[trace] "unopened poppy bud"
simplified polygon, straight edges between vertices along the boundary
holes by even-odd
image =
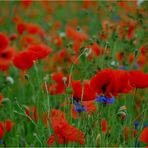
[[[73,93],[73,89],[71,88],[66,88],[66,93],[68,94],[72,94]]]
[[[84,51],[85,56],[88,57],[91,53],[92,49],[91,51],[91,48],[85,48]]]
[[[62,79],[64,83],[65,85],[67,80],[67,79],[68,78],[64,77]]]
[[[100,146],[101,138],[100,134],[98,134],[96,138],[96,147],[99,147]]]
[[[49,80],[49,75],[48,74],[42,79],[46,82]]]
[[[37,136],[37,133],[33,133],[33,136]]]
[[[3,98],[2,101],[3,105],[4,104],[10,101],[10,99],[8,98]]]
[[[67,35],[63,32],[60,32],[59,36],[61,37],[65,37]]]
[[[137,57],[138,53],[138,49],[135,49],[134,54],[135,52],[135,57]]]
[[[121,106],[119,109],[119,111],[126,111],[127,109],[128,108],[124,105],[125,106]]]
[[[12,77],[8,76],[7,78],[6,76],[6,80],[9,84],[13,85],[14,83],[14,81]]]
[[[27,74],[25,74],[24,77],[26,80],[29,80],[29,75]]]
[[[77,27],[77,31],[80,31],[81,30],[79,26]]]

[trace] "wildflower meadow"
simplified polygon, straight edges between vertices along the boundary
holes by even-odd
[[[90,0],[24,0],[14,1],[0,0],[0,147],[101,147],[148,147],[148,1],[144,0],[113,0],[109,1],[101,0],[96,1]]]

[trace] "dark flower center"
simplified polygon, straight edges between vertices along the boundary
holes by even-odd
[[[7,57],[7,53],[2,53],[1,56],[2,58],[6,58]]]

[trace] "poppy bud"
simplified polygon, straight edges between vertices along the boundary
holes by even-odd
[[[6,80],[9,84],[13,85],[14,83],[14,81],[12,77],[8,76],[7,78],[6,76]]]
[[[101,137],[99,133],[96,138],[96,147],[99,147],[100,145]]]

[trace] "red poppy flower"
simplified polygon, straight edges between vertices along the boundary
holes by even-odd
[[[129,57],[129,63],[132,64],[132,62],[133,62],[135,57],[134,54],[130,54]]]
[[[31,34],[35,34],[39,33],[40,29],[40,28],[37,24],[29,23],[26,25],[26,31]]]
[[[31,109],[27,106],[25,109],[25,111],[26,115],[33,119],[35,121],[39,120],[38,119],[36,106],[33,106]]]
[[[9,40],[7,36],[2,33],[0,33],[0,51],[6,48],[9,44]]]
[[[30,69],[33,65],[34,56],[32,52],[28,51],[23,51],[19,53],[14,57],[13,62],[14,66],[17,67],[17,68],[22,70],[23,71],[27,69]]]
[[[0,122],[0,140],[1,140],[4,134],[4,131],[3,124],[4,123]]]
[[[132,22],[129,24],[128,35],[127,33],[127,38],[130,39],[133,37],[136,25],[134,22]]]
[[[0,51],[0,65],[1,65],[4,64],[2,65],[10,64],[10,63],[12,60],[15,54],[15,49],[11,47],[7,47],[9,48],[4,49],[6,50]]]
[[[130,84],[130,76],[128,72],[124,70],[114,70],[115,80],[114,84],[115,82],[114,88],[115,86],[114,90],[114,94],[122,93],[126,93],[130,92],[133,88]]]
[[[10,64],[11,64],[15,54],[15,49],[11,47],[8,47],[4,50],[0,51],[0,70],[6,71],[10,66]]]
[[[101,120],[102,133],[105,134],[107,131],[107,121],[104,119]]]
[[[101,52],[101,50],[97,43],[94,43],[91,47],[96,56],[99,56]]]
[[[126,141],[128,139],[129,135],[129,128],[125,126],[123,128],[123,132],[124,140]]]
[[[114,86],[115,82],[114,84],[115,80],[115,76],[113,72],[113,70],[109,69],[105,69],[99,72],[95,75],[92,77],[90,81],[91,85],[95,91],[99,94],[106,94],[106,95],[111,97],[111,93],[112,95],[114,91],[113,89],[115,88]]]
[[[14,124],[11,120],[7,120],[4,122],[5,126],[6,132],[10,132],[11,131]]]
[[[147,62],[147,58],[146,55],[142,54],[140,54],[137,60],[137,62],[140,66],[144,66]]]
[[[146,55],[146,54],[148,50],[148,49],[147,45],[142,45],[140,49],[141,54]]]
[[[40,44],[36,45],[31,45],[28,49],[28,51],[31,51],[34,55],[34,60],[41,59],[42,59],[49,55],[52,51],[52,49],[50,47],[43,44]]]
[[[56,36],[52,38],[52,43],[54,43],[57,47],[61,47],[63,43],[63,41],[61,37],[60,36]]]
[[[88,35],[83,32],[79,32],[72,28],[73,27],[67,26],[66,29],[66,34],[68,38],[73,40],[76,41],[83,41],[88,40],[89,36],[88,38]]]
[[[55,94],[60,94],[65,92],[65,84],[67,87],[69,80],[69,76],[64,77],[66,78],[66,81],[64,85],[64,79],[63,81],[64,75],[62,72],[56,72],[58,73],[53,73],[52,76],[52,80],[56,81],[54,82],[53,83],[48,85],[48,89],[50,93],[50,94],[54,95]]]
[[[47,128],[48,128],[48,122],[47,122],[49,118],[57,118],[61,119],[61,118],[65,119],[65,115],[63,111],[55,109],[52,109],[51,114],[52,115],[47,116],[46,112],[44,115],[44,123]]]
[[[17,24],[17,30],[20,35],[21,35],[25,32],[23,31],[26,31],[26,24],[24,22],[20,22],[22,23]]]
[[[91,85],[95,91],[99,94],[104,94],[111,99],[112,95],[115,96],[119,94],[117,93],[125,93],[129,92],[132,88],[129,81],[130,77],[130,76],[127,71],[121,70],[115,70],[109,69],[105,69],[99,72],[94,76],[92,77],[90,81]]]
[[[68,143],[69,141],[74,142],[79,142],[80,144],[84,144],[84,136],[83,132],[79,130],[75,127],[71,125],[69,125],[67,121],[65,119],[61,118],[60,119],[58,118],[52,118],[52,126],[55,133],[55,134],[51,135],[47,142],[50,147],[54,141],[57,140],[57,141],[59,144]],[[56,138],[55,137],[56,134]]]
[[[147,88],[148,86],[148,74],[146,74],[143,72],[138,70],[134,70],[129,72],[130,76],[130,82],[133,87],[138,88]]]
[[[140,135],[140,141],[145,143],[148,144],[148,127],[147,127],[145,128],[144,128]]]
[[[29,7],[32,3],[32,0],[23,0],[21,1],[23,6],[24,6],[25,9]]]
[[[77,100],[81,100],[81,97],[83,101],[87,101],[94,100],[96,97],[96,93],[92,88],[90,85],[90,84],[89,80],[84,80],[84,90],[83,95],[82,97],[82,92],[83,88],[82,90],[83,87],[80,81],[81,80],[76,80],[78,81],[73,81],[72,84],[73,91],[74,93],[73,95]]]
[[[1,93],[0,96],[0,105],[3,99],[3,95]]]

